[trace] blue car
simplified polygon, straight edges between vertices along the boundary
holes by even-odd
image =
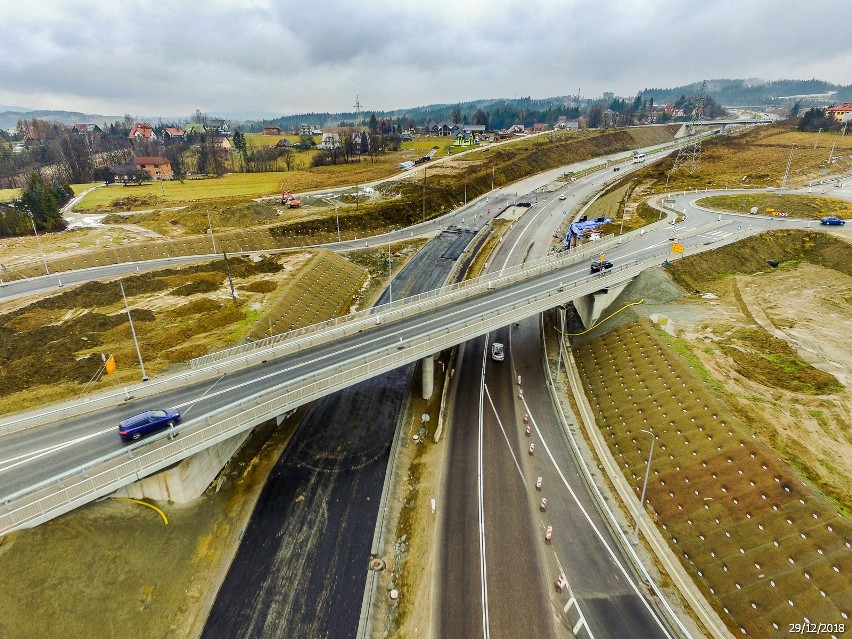
[[[119,434],[122,440],[127,441],[137,440],[144,436],[167,428],[172,429],[180,420],[180,414],[178,410],[169,407],[169,409],[151,410],[140,413],[121,421],[119,425]],[[171,432],[169,437],[174,437],[175,433]]]
[[[845,220],[835,216],[829,216],[821,218],[820,225],[835,225],[840,226],[845,225]]]

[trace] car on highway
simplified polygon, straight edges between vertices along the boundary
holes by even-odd
[[[821,219],[820,224],[823,225],[835,225],[840,226],[845,225],[845,220],[842,219],[836,216],[826,216]]]
[[[560,194],[558,198],[560,200],[566,200],[566,195],[564,194]]]
[[[591,263],[590,270],[591,273],[595,273],[602,272],[606,270],[611,269],[614,265],[609,261],[603,260],[596,260]]]
[[[504,344],[496,342],[492,344],[491,353],[491,358],[495,361],[504,361],[505,355]]]
[[[172,429],[180,420],[179,410],[172,408],[145,411],[122,420],[119,424],[118,431],[122,440],[127,441],[137,440],[142,437],[167,428]],[[174,438],[177,433],[171,432],[169,437]]]

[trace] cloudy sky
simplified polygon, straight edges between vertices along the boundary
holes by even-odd
[[[606,91],[629,96],[644,88],[674,86],[710,78],[821,79],[844,84],[852,82],[852,53],[847,1],[825,0],[365,0],[356,3],[339,0],[139,0],[104,2],[100,0],[3,0],[0,4],[0,105],[109,114],[188,116],[197,108],[210,114],[243,111],[291,113],[351,111],[357,96],[366,111],[486,98],[531,96],[537,98],[580,93],[590,98]]]

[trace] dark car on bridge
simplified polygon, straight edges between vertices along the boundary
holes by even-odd
[[[591,273],[596,273],[605,271],[612,268],[613,264],[608,261],[604,261],[596,260],[591,263],[591,268],[590,266]]]
[[[823,225],[835,225],[840,226],[845,225],[845,220],[842,219],[836,216],[826,216],[821,219],[820,224]]]
[[[137,440],[142,437],[167,428],[172,429],[180,420],[180,412],[172,407],[167,409],[149,410],[138,414],[121,421],[119,425],[119,434],[122,440],[127,441]],[[171,432],[170,437],[176,436],[175,432]]]

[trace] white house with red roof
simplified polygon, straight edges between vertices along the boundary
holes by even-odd
[[[152,126],[148,123],[135,123],[130,130],[128,137],[132,139],[145,139],[156,140],[157,137]]]

